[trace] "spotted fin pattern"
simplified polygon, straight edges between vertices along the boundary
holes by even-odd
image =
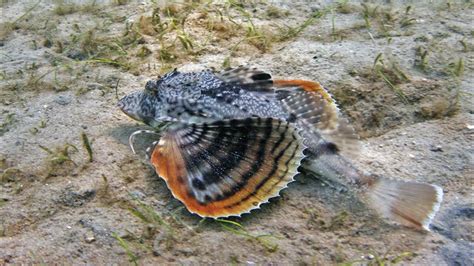
[[[239,120],[226,120],[210,123],[183,125],[168,129],[151,150],[151,161],[157,172],[166,182],[174,197],[183,202],[189,211],[204,217],[218,217],[237,216],[257,208],[271,198],[279,195],[279,191],[287,186],[291,182],[303,157],[303,146],[295,129],[287,122],[270,118],[250,118]]]
[[[335,149],[346,155],[353,157],[357,155],[359,150],[359,138],[352,127],[346,119],[340,116],[337,107],[332,98],[318,83],[304,80],[274,80],[274,86],[280,89],[279,94],[285,107],[290,114],[290,120],[294,120],[304,129],[301,133],[306,143],[314,153],[319,153]]]
[[[252,91],[267,92],[273,92],[272,85],[273,83],[271,75],[263,71],[259,70],[255,68],[251,68],[243,66],[240,66],[236,68],[230,68],[216,74],[217,77],[223,81],[230,84],[237,84],[244,89]]]

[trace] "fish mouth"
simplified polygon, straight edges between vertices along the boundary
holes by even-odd
[[[128,117],[133,118],[131,119],[138,121],[142,121],[140,119],[132,114],[128,113],[122,109],[122,112],[128,116]]]
[[[122,100],[124,98],[120,99],[117,103],[117,107],[122,110],[123,110],[124,106],[124,104]]]
[[[135,120],[140,121],[140,119],[134,114],[128,110],[127,110],[126,106],[127,106],[123,100],[126,98],[123,98],[118,101],[117,106],[121,111],[129,117]]]
[[[124,112],[126,112],[126,110],[125,110],[127,105],[126,103],[126,99],[130,96],[127,95],[119,99],[116,105],[118,108]]]
[[[123,108],[123,107],[119,109],[126,115],[134,120],[139,121],[141,121],[141,119],[137,116],[132,113],[128,112]]]

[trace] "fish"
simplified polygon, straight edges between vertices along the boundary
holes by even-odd
[[[141,130],[130,135],[130,146],[134,153],[133,141],[136,136],[143,133],[157,134],[156,138],[146,150],[146,155],[158,175],[164,179],[173,196],[184,204],[188,211],[203,217],[218,218],[242,215],[258,208],[280,193],[299,174],[310,174],[335,182],[355,191],[367,205],[389,220],[407,226],[422,230],[430,230],[429,226],[440,207],[443,196],[442,188],[433,184],[387,178],[369,173],[355,167],[351,160],[360,153],[360,140],[350,123],[341,113],[333,97],[318,82],[294,79],[274,79],[268,72],[245,66],[217,71],[209,69],[193,72],[181,72],[176,69],[156,79],[149,80],[143,90],[130,93],[119,100],[118,107],[127,115],[150,126],[154,130]]]

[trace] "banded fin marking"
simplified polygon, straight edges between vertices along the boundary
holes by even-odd
[[[253,91],[263,91],[272,92],[272,86],[273,82],[270,74],[260,70],[253,68],[242,66],[235,68],[230,68],[216,74],[221,80],[227,83],[239,85],[248,90]]]
[[[328,142],[335,144],[338,151],[347,156],[352,157],[357,156],[360,147],[359,138],[355,131],[346,119],[341,116],[335,103],[331,96],[316,82],[301,80],[275,80],[274,85],[279,89],[277,92],[289,113],[294,115],[298,124],[303,128],[302,135],[310,149],[316,154],[326,152],[329,148],[334,146],[328,146]]]
[[[204,217],[220,217],[237,216],[257,208],[271,198],[279,195],[279,191],[287,186],[291,182],[303,157],[303,146],[296,129],[286,122],[270,118],[249,118],[240,120],[226,120],[205,124],[181,125],[168,129],[153,150],[151,157],[151,161],[157,172],[166,182],[173,195],[185,205],[189,211]]]

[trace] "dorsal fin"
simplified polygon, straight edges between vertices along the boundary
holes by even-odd
[[[241,86],[243,89],[247,89],[253,91],[272,91],[272,86],[273,82],[270,74],[255,68],[251,68],[244,66],[240,66],[236,68],[230,68],[222,71],[216,74],[221,80],[227,83]]]
[[[274,80],[274,87],[279,89],[277,92],[287,110],[295,120],[303,129],[301,133],[308,146],[312,147],[313,152],[319,153],[328,150],[336,150],[353,157],[358,153],[359,147],[359,139],[353,128],[346,119],[341,116],[333,99],[322,86],[315,82],[303,80]],[[328,145],[328,142],[336,145]]]

